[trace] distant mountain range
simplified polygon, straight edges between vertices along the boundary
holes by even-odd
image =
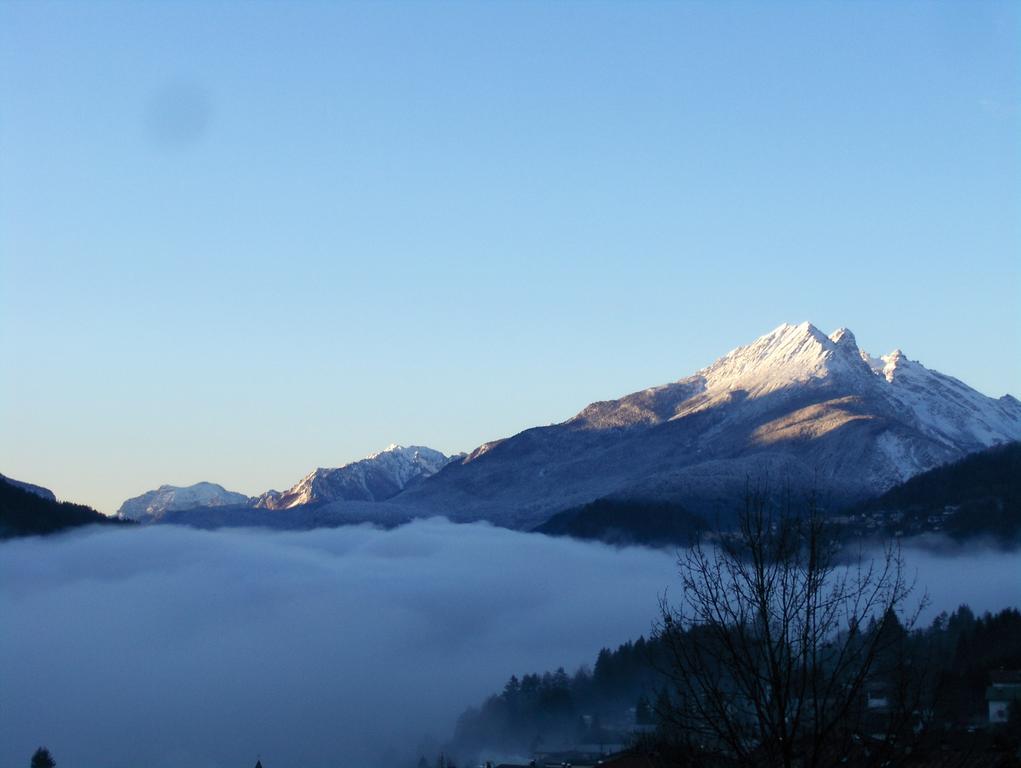
[[[810,324],[783,325],[680,381],[589,405],[571,419],[484,444],[469,454],[451,458],[429,448],[392,446],[365,459],[333,469],[316,469],[287,491],[248,498],[208,483],[183,489],[166,486],[125,503],[120,514],[134,519],[210,526],[235,524],[301,528],[315,525],[370,521],[391,525],[415,517],[442,514],[456,521],[487,520],[506,527],[530,530],[543,525],[585,527],[641,503],[666,506],[682,529],[698,519],[715,519],[733,509],[748,478],[768,478],[777,485],[820,491],[830,508],[843,508],[880,494],[911,477],[991,446],[1021,440],[1021,404],[1014,397],[988,398],[955,378],[927,369],[898,350],[878,359],[861,350],[847,328],[826,335]]]
[[[423,446],[401,446],[392,444],[385,449],[360,460],[334,468],[319,468],[311,472],[286,491],[270,490],[259,496],[249,498],[243,494],[229,491],[217,484],[205,482],[183,487],[165,485],[124,502],[118,510],[119,517],[147,523],[166,521],[169,514],[175,522],[189,522],[188,514],[171,514],[193,511],[196,524],[200,524],[201,515],[214,510],[214,518],[229,520],[232,513],[236,519],[261,520],[264,516],[258,513],[238,514],[244,509],[281,511],[340,502],[377,502],[384,501],[437,472],[453,459],[440,452]],[[226,519],[215,512],[228,512]],[[286,520],[290,515],[275,515]]]

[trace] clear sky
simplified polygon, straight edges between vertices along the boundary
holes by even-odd
[[[398,441],[458,452],[530,426],[563,420],[590,402],[679,378],[783,322],[809,320],[828,332],[845,325],[875,354],[894,348],[995,396],[1021,389],[1021,4],[964,2],[719,3],[0,3],[0,471],[112,513],[123,499],[161,484],[210,480],[249,494],[290,485],[315,466],[335,466]]]

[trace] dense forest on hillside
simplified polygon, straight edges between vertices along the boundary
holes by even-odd
[[[131,522],[108,517],[87,506],[68,502],[61,502],[48,499],[0,480],[0,539],[21,536],[47,534],[74,527],[92,524],[131,524]]]
[[[939,467],[914,477],[850,511],[861,520],[870,520],[887,533],[909,534],[932,531],[940,532],[956,540],[978,537],[991,537],[1003,544],[1016,544],[1021,536],[1021,444],[1016,442],[972,454],[957,462]]]
[[[957,462],[930,470],[849,509],[833,509],[834,534],[855,542],[863,536],[877,538],[937,533],[959,541],[976,538],[992,538],[1004,546],[1021,544],[1021,443],[1011,443],[972,454]],[[706,530],[706,521],[677,501],[602,498],[581,506],[560,512],[533,530],[540,533],[626,545],[634,544],[657,547],[688,545]]]
[[[460,716],[450,750],[464,762],[494,754],[517,755],[586,744],[595,746],[627,743],[635,733],[655,726],[663,697],[668,696],[662,672],[669,663],[669,656],[661,641],[642,637],[613,649],[601,649],[592,668],[584,667],[569,675],[563,668],[550,672],[511,677],[501,692],[488,697],[480,706],[470,708]],[[915,630],[907,639],[907,653],[918,664],[932,670],[931,691],[935,707],[933,721],[946,728],[981,721],[986,711],[984,695],[991,670],[1021,668],[1021,612],[1014,608],[978,617],[964,604],[955,611],[938,615],[927,628]]]

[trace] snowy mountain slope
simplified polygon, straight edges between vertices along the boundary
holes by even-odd
[[[747,477],[765,475],[800,488],[816,487],[837,504],[876,494],[909,477],[989,445],[1021,439],[1021,405],[1013,397],[988,398],[955,379],[927,369],[897,352],[878,360],[860,350],[852,333],[843,328],[828,336],[810,324],[783,325],[683,380],[591,405],[561,424],[527,430],[510,438],[488,443],[414,488],[394,497],[393,502],[464,520],[484,518],[509,527],[532,528],[556,512],[605,496],[677,499],[696,512],[709,513],[731,507]]]
[[[255,503],[256,507],[270,509],[287,509],[307,504],[337,501],[380,501],[390,498],[405,489],[409,484],[434,474],[448,462],[449,458],[440,452],[424,446],[401,446],[392,444],[385,449],[364,459],[335,468],[318,468],[285,492],[270,491],[259,497]]]
[[[205,507],[218,507],[248,504],[250,500],[245,494],[228,491],[218,484],[206,482],[200,482],[193,485],[184,487],[165,485],[125,501],[118,510],[117,517],[144,522],[155,522],[160,520],[167,512]]]
[[[1021,410],[1021,403],[1010,395],[995,399],[984,396],[956,378],[928,369],[916,362],[908,360],[899,349],[883,357],[882,376],[890,385],[886,392],[891,399],[912,416],[916,427],[933,438],[971,450],[978,450],[1011,438],[1017,439]]]

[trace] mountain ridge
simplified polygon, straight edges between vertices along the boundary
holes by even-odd
[[[566,421],[484,444],[425,483],[394,498],[393,502],[451,515],[460,520],[485,519],[511,527],[532,528],[553,514],[606,497],[679,501],[700,515],[720,511],[749,476],[771,476],[805,489],[816,484],[842,504],[866,498],[920,472],[997,443],[1021,439],[1021,406],[1012,396],[990,399],[954,378],[926,368],[898,351],[876,359],[859,349],[853,333],[844,327],[827,336],[808,322],[782,325],[744,346],[738,347],[689,377],[587,406]]]
[[[304,527],[315,521],[373,522],[375,509],[384,525],[421,516],[443,515],[460,522],[483,520],[507,527],[532,530],[556,514],[603,500],[625,510],[627,500],[681,505],[693,515],[714,518],[732,507],[748,477],[770,478],[795,490],[816,490],[827,496],[832,507],[846,506],[871,497],[915,475],[993,445],[1021,440],[1021,403],[1011,395],[991,399],[954,378],[909,359],[900,349],[876,358],[860,348],[852,331],[843,327],[827,335],[807,321],[796,325],[785,323],[684,378],[586,406],[564,421],[484,443],[468,453],[450,457],[422,446],[395,446],[339,468],[314,470],[285,492],[271,491],[247,501],[244,515],[228,506],[204,512],[205,525],[265,521],[274,526]],[[187,521],[188,513],[177,510],[173,521]]]
[[[342,502],[382,502],[399,493],[409,486],[433,474],[454,458],[428,447],[392,445],[361,459],[333,468],[316,468],[284,492],[271,490],[254,497],[230,491],[215,483],[202,482],[187,486],[164,485],[125,501],[118,510],[118,517],[144,522],[160,522],[164,519],[187,523],[189,513],[198,510],[218,509],[241,520],[265,521],[267,516],[253,513],[241,514],[240,510],[250,508],[277,512],[294,508]],[[214,515],[206,514],[207,519],[226,520],[222,514]]]

